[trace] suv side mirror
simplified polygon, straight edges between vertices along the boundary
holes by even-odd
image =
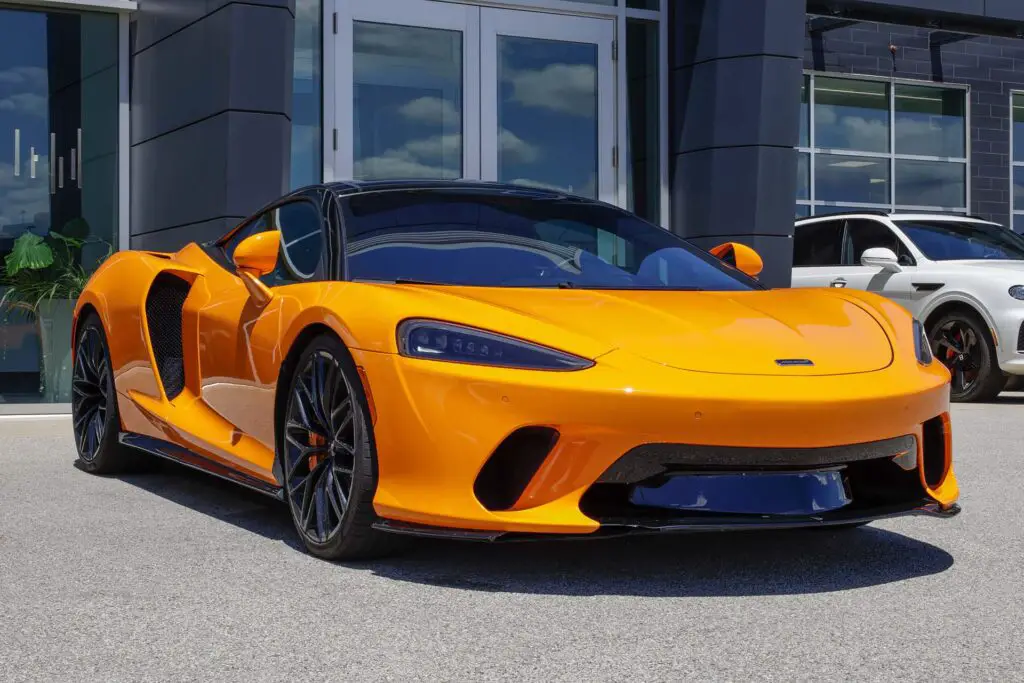
[[[757,277],[763,269],[763,261],[756,251],[746,245],[736,242],[727,242],[710,249],[710,253],[726,263],[733,266],[750,277]]]
[[[273,272],[277,264],[281,240],[281,232],[275,230],[253,234],[241,241],[234,250],[233,259],[237,274],[241,278],[251,297],[261,306],[266,305],[273,296],[272,291],[257,278]]]
[[[867,267],[878,268],[884,271],[896,273],[902,271],[897,255],[891,249],[883,247],[865,249],[861,257],[861,264]]]

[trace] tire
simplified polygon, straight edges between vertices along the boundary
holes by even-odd
[[[369,408],[362,384],[348,350],[335,336],[324,333],[311,340],[290,367],[282,424],[277,425],[277,455],[281,468],[285,497],[296,531],[310,554],[329,561],[371,559],[387,555],[400,548],[403,538],[371,527],[377,519],[372,503],[377,484],[377,461]]]
[[[139,469],[142,456],[119,442],[118,438],[121,426],[107,340],[100,320],[96,314],[90,312],[79,324],[75,340],[75,360],[72,372],[72,424],[78,458],[75,464],[81,469],[92,474],[114,474]]]
[[[1005,378],[996,361],[996,348],[986,325],[974,311],[961,309],[949,312],[936,321],[928,332],[935,358],[944,363],[953,374],[950,391],[950,402],[980,402],[993,400],[1005,388]],[[961,333],[958,338],[955,333],[958,329]]]

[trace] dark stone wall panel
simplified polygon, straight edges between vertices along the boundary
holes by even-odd
[[[674,152],[680,153],[712,147],[726,147],[764,144],[794,146],[798,143],[798,129],[792,125],[799,115],[800,85],[802,66],[798,59],[761,56],[709,61],[674,70],[671,74],[670,92],[673,96],[672,109],[686,120]]]
[[[131,237],[131,248],[148,250],[174,252],[190,242],[204,242],[225,234],[240,221],[242,217],[226,217],[135,236]]]
[[[132,109],[132,143],[149,139],[201,119],[230,109],[289,114],[290,110],[289,90],[291,74],[280,54],[291,54],[293,42],[290,15],[281,9],[243,5],[231,5],[182,30],[134,57],[133,99],[147,104]]]

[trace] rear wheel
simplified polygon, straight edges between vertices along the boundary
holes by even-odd
[[[327,560],[364,559],[383,555],[397,547],[399,539],[393,535],[371,528],[376,518],[372,503],[377,481],[377,464],[368,405],[354,364],[344,345],[332,335],[324,334],[312,340],[299,356],[290,380],[283,425],[278,429],[278,451],[281,462],[287,501],[295,527],[310,553]]]
[[[1005,387],[1005,378],[996,362],[996,349],[986,326],[976,313],[964,310],[956,310],[941,317],[932,327],[929,333],[934,356],[950,370],[952,376],[950,400],[954,402],[992,401]]]
[[[98,316],[90,313],[81,321],[75,344],[75,357],[72,378],[72,410],[73,430],[80,468],[95,474],[109,474],[129,470],[139,463],[139,456],[118,441],[120,422],[106,337]]]

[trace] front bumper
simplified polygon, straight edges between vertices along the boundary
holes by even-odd
[[[957,480],[949,462],[940,480],[924,481],[924,424],[941,417],[948,428],[948,373],[937,363],[927,369],[898,359],[885,371],[841,376],[798,377],[730,375],[679,371],[616,351],[601,357],[595,367],[579,372],[531,372],[412,359],[388,354],[354,351],[355,361],[366,372],[376,416],[374,429],[379,468],[374,508],[388,530],[441,529],[458,535],[531,534],[605,534],[612,530],[686,530],[820,525],[855,514],[855,521],[952,507],[958,496]],[[616,514],[613,505],[598,509],[588,504],[603,475],[627,453],[656,444],[685,445],[712,454],[708,464],[730,465],[724,456],[739,449],[754,457],[746,465],[734,461],[732,469],[773,464],[760,458],[773,451],[799,453],[905,438],[913,439],[912,475],[906,475],[899,501],[888,497],[869,511],[863,507],[803,518],[754,515],[707,518],[690,512],[652,515]],[[500,480],[519,477],[515,495],[500,505],[483,503],[478,481],[502,445],[524,429],[549,429],[557,435],[553,446],[523,472],[508,469]],[[817,456],[817,460],[773,463],[781,467],[843,465]]]

